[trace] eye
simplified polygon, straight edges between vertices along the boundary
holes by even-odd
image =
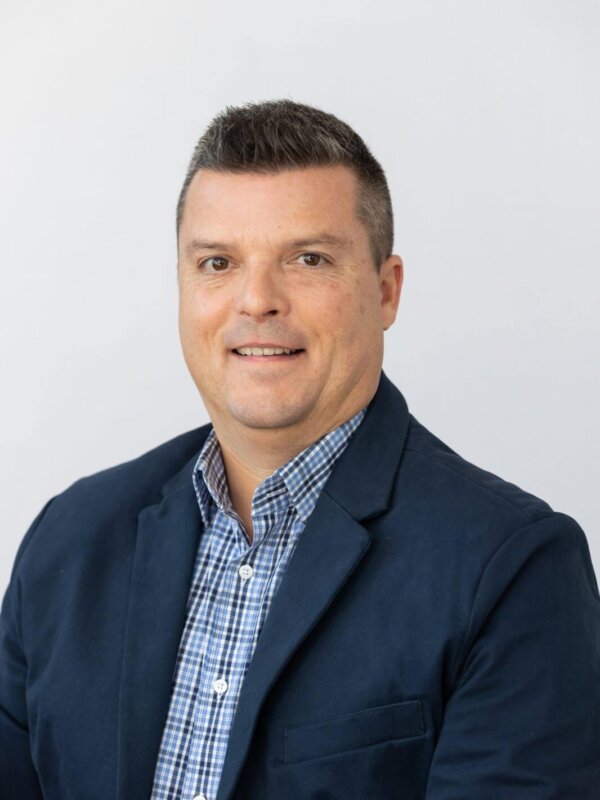
[[[302,259],[306,259],[304,262],[306,266],[311,267],[317,267],[323,265],[318,261],[320,260],[324,263],[330,263],[328,259],[321,255],[317,253],[308,252],[300,255],[299,258]]]
[[[222,257],[210,257],[200,262],[199,267],[204,270],[206,270],[206,266],[212,262],[211,266],[213,267],[214,271],[209,271],[209,274],[216,274],[224,271],[229,263],[228,260]]]

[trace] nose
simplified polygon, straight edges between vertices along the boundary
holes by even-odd
[[[289,304],[284,284],[284,277],[276,265],[266,260],[259,263],[248,264],[240,271],[242,272],[237,299],[237,312],[258,319],[263,317],[288,314]]]

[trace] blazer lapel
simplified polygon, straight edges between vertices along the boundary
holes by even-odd
[[[370,534],[325,494],[321,494],[314,511],[307,523],[266,618],[243,684],[229,738],[227,751],[216,800],[229,800],[248,752],[259,711],[270,688],[294,652],[317,622],[367,551],[370,543]]]
[[[157,757],[169,707],[172,681],[179,644],[186,617],[187,603],[202,523],[202,519],[192,483],[193,468],[198,454],[163,488],[164,499],[161,503],[144,508],[139,514],[137,536],[132,573],[119,705],[118,768],[118,800],[146,800],[150,796]]]
[[[408,411],[403,396],[381,371],[379,387],[362,422],[336,464],[295,549],[263,627],[241,691],[229,739],[217,800],[230,800],[246,758],[258,716],[268,692],[301,642],[305,639],[364,557],[371,542],[371,533],[359,523],[387,510],[408,427]],[[186,617],[188,595],[203,523],[191,479],[197,453],[163,488],[163,502],[143,509],[139,515],[136,547],[132,573],[120,695],[118,800],[146,800],[150,796],[157,757],[169,707],[175,662]],[[198,453],[208,432],[198,444]]]
[[[296,546],[261,632],[241,690],[230,734],[217,800],[230,800],[247,756],[260,709],[270,689],[295,651],[326,611],[335,596],[357,568],[371,543],[371,533],[358,521],[377,516],[389,507],[393,486],[408,428],[408,410],[403,396],[382,372],[378,389],[361,424],[337,463]]]

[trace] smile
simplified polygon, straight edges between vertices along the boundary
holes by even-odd
[[[304,354],[305,350],[286,351],[273,348],[241,348],[241,352],[233,349],[232,353],[238,360],[250,363],[287,363],[298,360]]]
[[[234,352],[243,356],[261,356],[259,357],[278,355],[291,355],[302,351],[301,349],[297,350],[283,348],[269,347],[262,348],[258,347],[244,347],[235,349]]]

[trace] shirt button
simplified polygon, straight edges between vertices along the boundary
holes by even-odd
[[[246,564],[240,567],[238,573],[241,578],[245,581],[252,577],[253,573],[253,569],[250,565]]]
[[[204,794],[200,794],[194,796],[193,800],[207,800],[206,796]]]
[[[220,695],[226,692],[228,685],[226,680],[222,679],[216,679],[213,684],[213,688],[216,693]]]

